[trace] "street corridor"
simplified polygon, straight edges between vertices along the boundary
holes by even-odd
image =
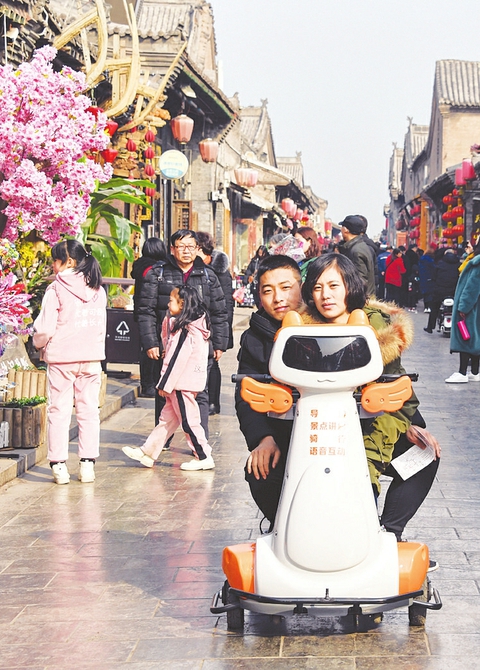
[[[446,385],[443,380],[458,368],[458,356],[449,354],[449,340],[437,333],[425,334],[426,314],[414,314],[416,334],[414,346],[404,358],[405,368],[421,375],[415,386],[428,427],[440,440],[443,456],[436,482],[425,505],[406,529],[407,539],[425,541],[441,568],[431,576],[445,604],[440,612],[428,612],[426,629],[409,628],[406,609],[386,614],[381,625],[355,631],[350,619],[314,619],[302,617],[280,621],[246,613],[245,632],[227,632],[226,615],[214,616],[209,611],[212,595],[222,585],[221,554],[224,545],[258,537],[260,519],[242,474],[247,451],[235,417],[230,376],[236,369],[236,348],[221,359],[223,377],[221,414],[211,418],[210,427],[216,470],[185,473],[178,468],[189,452],[180,432],[153,471],[127,459],[120,447],[141,444],[153,426],[153,399],[141,399],[127,406],[102,424],[102,443],[95,484],[82,484],[77,480],[78,462],[72,443],[70,460],[71,484],[62,486],[53,484],[47,461],[0,489],[0,670],[85,670],[264,670],[301,669],[370,670],[477,670],[480,666],[480,447],[478,435],[480,384]],[[251,311],[236,307],[236,347]]]

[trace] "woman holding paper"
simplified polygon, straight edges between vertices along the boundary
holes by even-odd
[[[412,391],[412,396],[397,413],[386,413],[371,419],[361,420],[370,475],[375,496],[380,492],[379,476],[384,473],[393,478],[385,503],[381,521],[387,530],[394,532],[399,540],[406,524],[413,516],[425,498],[433,482],[439,461],[440,449],[437,441],[425,428],[425,423],[418,410],[419,401]],[[393,375],[406,374],[401,362],[401,354],[413,341],[413,327],[409,316],[394,304],[373,300],[367,300],[365,286],[351,261],[342,255],[327,254],[320,257],[310,264],[301,294],[306,305],[301,316],[305,323],[327,323],[346,324],[353,309],[364,309],[370,324],[376,330],[384,365],[384,374]],[[433,459],[431,463],[404,481],[389,465],[392,459],[409,449],[413,443],[424,449],[429,444],[433,450]]]

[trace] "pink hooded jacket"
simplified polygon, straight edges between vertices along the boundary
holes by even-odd
[[[49,363],[66,363],[99,361],[105,359],[106,313],[106,294],[103,288],[93,289],[86,285],[84,275],[71,270],[67,270],[57,274],[55,279],[45,292],[40,313],[34,323],[33,343],[36,348],[44,348],[44,360]]]
[[[192,322],[184,329],[172,333],[171,331],[175,318],[166,316],[162,324],[162,339],[165,349],[165,355],[160,378],[157,388],[169,393],[175,390],[199,392],[205,388],[207,377],[207,369],[210,332],[207,328],[204,316]]]

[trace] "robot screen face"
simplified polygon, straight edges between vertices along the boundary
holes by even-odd
[[[371,361],[371,352],[367,341],[363,336],[312,337],[296,335],[291,337],[286,341],[282,357],[283,362],[287,367],[298,370],[313,372],[339,372],[348,371],[364,367]]]

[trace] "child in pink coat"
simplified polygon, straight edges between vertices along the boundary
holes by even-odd
[[[208,314],[205,306],[195,288],[187,285],[173,288],[170,295],[169,308],[170,316],[165,317],[162,324],[162,341],[164,349],[164,358],[160,379],[157,385],[158,393],[166,399],[166,403],[161,413],[158,425],[154,429],[142,447],[123,447],[123,452],[130,458],[138,461],[146,467],[153,467],[166,442],[176,429],[181,425],[195,458],[180,465],[181,470],[208,470],[216,467],[211,454],[212,450],[206,438],[205,433],[200,423],[200,414],[196,398],[197,393],[205,388],[207,376],[208,342],[210,336]]]
[[[48,364],[47,378],[48,382],[47,430],[48,446],[48,455],[55,483],[66,484],[71,480],[66,463],[68,456],[69,432],[74,396],[78,430],[78,454],[80,458],[79,481],[92,483],[95,479],[94,463],[99,454],[100,426],[98,402],[101,378],[101,362],[105,357],[106,313],[106,295],[101,285],[101,272],[97,260],[76,240],[65,240],[55,245],[51,250],[55,279],[45,292],[40,313],[34,323],[33,342],[36,348],[43,349],[43,358]]]

